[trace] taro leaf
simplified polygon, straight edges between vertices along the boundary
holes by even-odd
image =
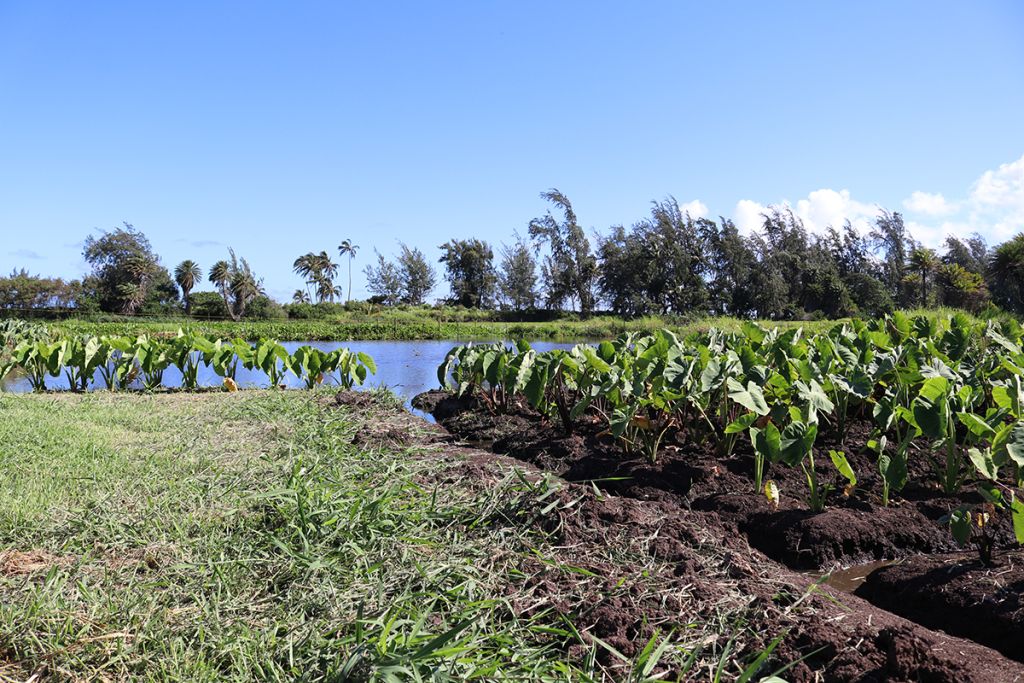
[[[946,393],[948,389],[948,381],[941,377],[933,377],[926,380],[923,384],[918,397],[913,401],[912,410],[915,424],[926,436],[937,439],[946,436],[947,426],[948,404]]]
[[[984,482],[980,482],[977,489],[978,493],[988,502],[997,508],[1002,509],[1005,504],[1004,498],[1002,493],[995,484]]]
[[[764,339],[767,333],[767,331],[762,327],[751,321],[744,321],[741,326],[741,330],[743,335],[755,343],[760,344]]]
[[[1013,402],[1006,387],[1000,385],[992,386],[992,393],[993,401],[1000,407],[1006,410],[1012,410]]]
[[[987,337],[1015,355],[1023,352],[1019,346],[998,332],[991,326],[986,332],[986,337]]]
[[[544,395],[548,380],[549,369],[547,365],[535,365],[523,390],[525,396],[532,407],[539,409],[543,401]]]
[[[615,353],[615,348],[613,344],[607,341],[602,341],[598,347],[598,352],[602,359],[610,363],[614,359]]]
[[[867,448],[880,454],[884,453],[888,440],[887,436],[883,435],[876,439],[869,439],[866,444]]]
[[[760,364],[760,357],[747,345],[743,345],[738,352],[738,356],[744,373],[748,374],[752,372],[754,368]]]
[[[992,391],[993,401],[1000,407],[1011,413],[1016,417],[1020,417],[1022,397],[1023,391],[1020,377],[1014,375],[1011,379],[1012,383],[1007,386],[999,385],[993,386]]]
[[[807,424],[799,421],[795,421],[786,426],[781,435],[781,449],[779,457],[781,461],[790,466],[795,466],[801,462],[811,450],[817,435],[817,424]]]
[[[1024,501],[1014,497],[1011,502],[1011,514],[1014,531],[1016,539],[1019,544],[1024,544]]]
[[[870,377],[858,370],[851,379],[850,384],[850,393],[863,400],[868,398],[871,394],[874,388],[874,384]]]
[[[516,370],[515,379],[511,389],[513,393],[522,391],[527,385],[532,375],[536,357],[536,352],[530,349],[520,355],[519,366]]]
[[[909,337],[911,329],[910,318],[900,311],[894,311],[891,315],[888,321],[890,332],[892,336],[901,341],[905,340]]]
[[[858,358],[858,354],[853,350],[842,344],[836,344],[835,346],[837,354],[842,360],[845,367],[851,367],[857,364]]]
[[[895,414],[891,403],[888,402],[880,403],[875,404],[872,412],[875,422],[883,432],[888,430],[892,425]]]
[[[1010,458],[1020,467],[1024,467],[1024,421],[1018,421],[1012,428],[1007,438],[1005,445],[1006,451]]]
[[[686,384],[693,366],[693,359],[687,359],[679,355],[671,355],[663,373],[666,381],[676,388],[681,390]]]
[[[767,415],[769,411],[768,407],[763,395],[762,389],[752,382],[748,382],[746,388],[733,378],[728,379],[729,396],[732,400],[758,415]]]
[[[612,435],[618,438],[622,436],[627,428],[632,424],[635,415],[638,408],[638,404],[633,404],[627,408],[616,410],[613,414],[610,426]]]
[[[976,448],[970,448],[968,451],[968,456],[972,463],[980,474],[986,478],[994,481],[998,479],[998,467],[994,461],[991,452],[987,449],[983,451]]]
[[[801,381],[795,383],[799,397],[810,405],[816,410],[829,415],[835,408],[834,404],[831,402],[821,386],[816,381],[812,380],[808,385]]]
[[[899,457],[894,458],[884,453],[879,456],[878,461],[879,471],[891,489],[895,491],[901,490],[906,483],[907,479],[907,470],[905,460]]]
[[[597,354],[593,347],[587,346],[583,350],[583,354],[585,357],[589,366],[593,369],[600,373],[606,373],[611,370],[611,366]]]
[[[921,366],[921,373],[924,378],[942,378],[950,380],[956,379],[956,375],[954,371],[939,358],[932,358],[929,364]]]
[[[485,380],[493,388],[498,381],[500,369],[499,358],[505,355],[500,354],[491,348],[483,353],[480,360],[480,371],[481,379]]]
[[[722,368],[721,363],[718,358],[711,358],[705,366],[701,374],[701,393],[708,393],[717,388],[720,384],[720,376]]]
[[[971,514],[969,510],[962,507],[951,512],[949,520],[950,529],[954,538],[960,545],[964,545],[969,542],[971,533]]]
[[[734,421],[727,425],[724,431],[725,434],[732,434],[741,432],[749,428],[757,420],[759,416],[754,413],[745,413]]]
[[[460,351],[463,347],[455,346],[446,354],[444,362],[438,367],[437,375],[441,388],[450,388],[449,378],[448,377],[457,358]]]
[[[857,478],[852,468],[843,451],[829,450],[829,456],[838,471],[845,477],[851,486],[857,485]]]
[[[1023,369],[1015,363],[1009,359],[1004,358],[1001,362],[1000,366],[1012,374],[1019,376],[1024,374],[1024,369]]]
[[[781,452],[781,435],[778,429],[774,424],[769,422],[762,428],[751,427],[749,433],[754,448],[757,453],[763,456],[770,462],[778,462]]]
[[[357,355],[358,360],[366,366],[371,374],[376,374],[377,368],[375,362],[371,356],[363,352],[358,352]]]
[[[991,426],[980,417],[975,414],[968,412],[959,412],[957,415],[958,420],[965,425],[971,433],[980,438],[990,439],[995,436],[996,432]]]

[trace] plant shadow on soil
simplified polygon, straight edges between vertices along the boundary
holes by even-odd
[[[443,390],[417,395],[412,404],[429,413],[459,442],[506,455],[580,485],[612,494],[591,510],[581,507],[582,524],[633,527],[637,534],[654,523],[658,537],[650,552],[675,564],[680,576],[699,582],[699,567],[692,566],[692,529],[709,529],[729,557],[730,569],[759,604],[772,606],[761,610],[756,628],[788,634],[776,655],[793,661],[806,657],[785,675],[795,680],[878,681],[1024,680],[1024,653],[1018,642],[1024,630],[1024,610],[1005,610],[992,628],[963,629],[961,606],[972,604],[979,621],[1003,609],[983,590],[965,590],[963,601],[946,601],[938,609],[925,597],[911,601],[899,591],[908,587],[923,596],[943,595],[950,571],[917,573],[912,581],[899,572],[914,560],[877,570],[853,596],[822,587],[803,603],[807,611],[791,610],[784,595],[800,596],[814,579],[805,573],[892,559],[939,555],[958,568],[965,587],[979,571],[958,549],[941,517],[961,504],[982,502],[970,493],[947,497],[932,482],[935,478],[923,453],[911,459],[910,483],[889,508],[879,504],[880,485],[872,456],[863,453],[870,425],[854,421],[842,444],[835,434],[823,433],[816,448],[844,450],[858,475],[858,487],[847,496],[832,465],[820,467],[837,489],[824,513],[812,513],[802,499],[807,485],[800,469],[772,468],[766,474],[783,492],[777,508],[753,490],[752,453],[741,439],[731,457],[717,457],[712,443],[699,450],[670,441],[653,464],[640,457],[625,456],[617,443],[602,433],[597,421],[580,420],[570,436],[521,403],[507,414],[491,414],[471,398],[456,398]],[[999,519],[993,531],[1001,554],[1015,545],[1010,520]],[[652,616],[628,610],[619,618],[639,624]],[[934,628],[987,645],[948,637]],[[880,588],[882,577],[891,577],[892,588]],[[988,648],[997,649],[1017,662],[1004,659]],[[999,634],[1007,629],[1015,634],[1009,640]],[[855,596],[877,603],[881,610]]]

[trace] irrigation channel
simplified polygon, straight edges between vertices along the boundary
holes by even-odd
[[[356,340],[341,342],[315,342],[295,341],[281,342],[290,354],[301,346],[307,345],[328,352],[342,347],[364,352],[373,357],[377,367],[377,373],[368,377],[364,388],[387,387],[403,398],[407,407],[415,413],[432,421],[433,417],[411,407],[410,400],[418,394],[438,387],[437,368],[452,347],[466,342],[454,340],[408,341],[365,341]],[[258,369],[248,370],[239,365],[236,380],[239,388],[267,388],[268,382],[265,373]],[[0,390],[15,393],[28,393],[32,390],[28,379],[21,375],[11,375],[0,383]],[[220,386],[223,381],[211,367],[203,366],[199,369],[199,385],[205,387]],[[165,370],[162,385],[169,388],[180,388],[182,379],[180,370],[172,366]],[[568,349],[580,342],[561,343],[535,341],[530,344],[539,352],[558,348]],[[48,390],[67,390],[69,385],[64,374],[58,377],[48,377],[45,382]],[[288,388],[300,388],[302,384],[298,377],[288,373],[284,382]],[[94,390],[103,390],[102,378],[97,372]],[[142,389],[142,380],[137,378],[130,388]],[[334,380],[329,377],[324,381],[329,384]],[[473,342],[483,344],[494,342]]]

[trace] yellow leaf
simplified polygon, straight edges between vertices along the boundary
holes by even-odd
[[[238,391],[238,387],[236,382],[230,377],[224,377],[223,384],[227,391],[232,392]]]
[[[651,423],[650,419],[644,416],[634,416],[632,420],[633,427],[634,426],[644,430],[651,430]]]
[[[778,507],[780,494],[777,486],[773,481],[769,480],[764,484],[764,493],[768,501],[773,508],[777,509]]]

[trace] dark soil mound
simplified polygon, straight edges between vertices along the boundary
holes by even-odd
[[[982,643],[1020,661],[1024,660],[1024,553],[1017,552],[1000,556],[998,566],[984,567],[972,556],[965,554],[914,557],[872,573],[855,593],[877,605],[921,624]]]
[[[920,554],[958,550],[943,517],[961,504],[981,502],[970,492],[947,498],[937,487],[931,467],[923,453],[912,459],[910,482],[890,507],[883,507],[876,491],[881,487],[873,455],[864,449],[870,430],[868,423],[853,421],[841,443],[838,435],[824,430],[817,450],[843,449],[858,475],[858,487],[844,496],[842,479],[830,463],[820,465],[822,485],[830,485],[835,490],[824,513],[812,513],[804,500],[808,486],[801,469],[770,465],[765,477],[774,481],[782,493],[778,506],[771,506],[761,493],[753,491],[753,455],[744,439],[740,439],[731,455],[722,458],[715,451],[715,444],[689,445],[668,442],[654,464],[637,455],[625,454],[620,444],[603,431],[597,419],[582,416],[571,435],[520,402],[507,414],[494,414],[470,397],[456,398],[444,391],[432,391],[414,398],[414,407],[430,411],[441,426],[460,440],[526,461],[572,482],[592,482],[609,493],[644,500],[665,500],[703,512],[714,513],[771,558],[797,569],[817,569]],[[995,531],[997,548],[1012,548],[1015,544],[1009,520],[1001,520]]]
[[[921,553],[947,552],[956,548],[942,517],[961,503],[977,503],[970,495],[946,497],[937,488],[925,457],[913,461],[911,482],[889,508],[880,504],[873,455],[863,449],[869,426],[854,422],[842,445],[835,434],[819,437],[819,449],[843,448],[858,474],[859,488],[845,494],[838,476],[829,462],[822,479],[837,489],[824,513],[811,513],[803,499],[806,483],[800,469],[771,468],[766,477],[776,482],[783,494],[776,507],[752,489],[752,454],[742,440],[728,458],[717,455],[713,443],[698,447],[670,441],[655,463],[627,454],[593,421],[581,420],[570,435],[520,403],[509,415],[493,415],[471,399],[455,399],[441,391],[418,397],[413,405],[432,412],[440,425],[465,444],[485,447],[578,483],[562,492],[574,501],[573,511],[542,523],[557,529],[566,548],[590,549],[578,559],[578,567],[602,577],[615,569],[598,560],[615,534],[643,543],[649,556],[672,566],[670,575],[650,576],[672,594],[690,592],[707,597],[708,603],[735,598],[726,584],[748,596],[750,629],[765,634],[786,634],[774,658],[780,662],[800,662],[783,675],[794,681],[1024,681],[1024,668],[983,646],[930,629],[948,627],[926,619],[923,605],[919,612],[898,610],[902,597],[893,591],[905,581],[892,568],[879,570],[856,595],[838,593],[771,561],[795,568],[824,568]],[[649,599],[616,591],[610,579],[591,605],[580,606],[595,634],[633,653],[652,623],[675,623],[693,603]],[[973,604],[992,594],[991,585],[933,610],[948,620],[963,618],[959,605]],[[556,596],[563,589],[553,577],[539,580],[533,589]],[[887,574],[893,576],[892,605],[884,601],[877,587]],[[1012,542],[1012,531],[1004,519],[997,533],[997,546],[1007,548]],[[697,550],[716,547],[719,562],[712,572]],[[1020,623],[1010,620],[988,630],[1006,630],[1019,639]],[[909,622],[856,597],[862,595],[914,620]],[[1024,576],[1007,583],[1006,592],[1024,588]],[[983,632],[960,631],[985,643]],[[1019,658],[1020,642],[1010,641],[1017,651],[1003,650]]]

